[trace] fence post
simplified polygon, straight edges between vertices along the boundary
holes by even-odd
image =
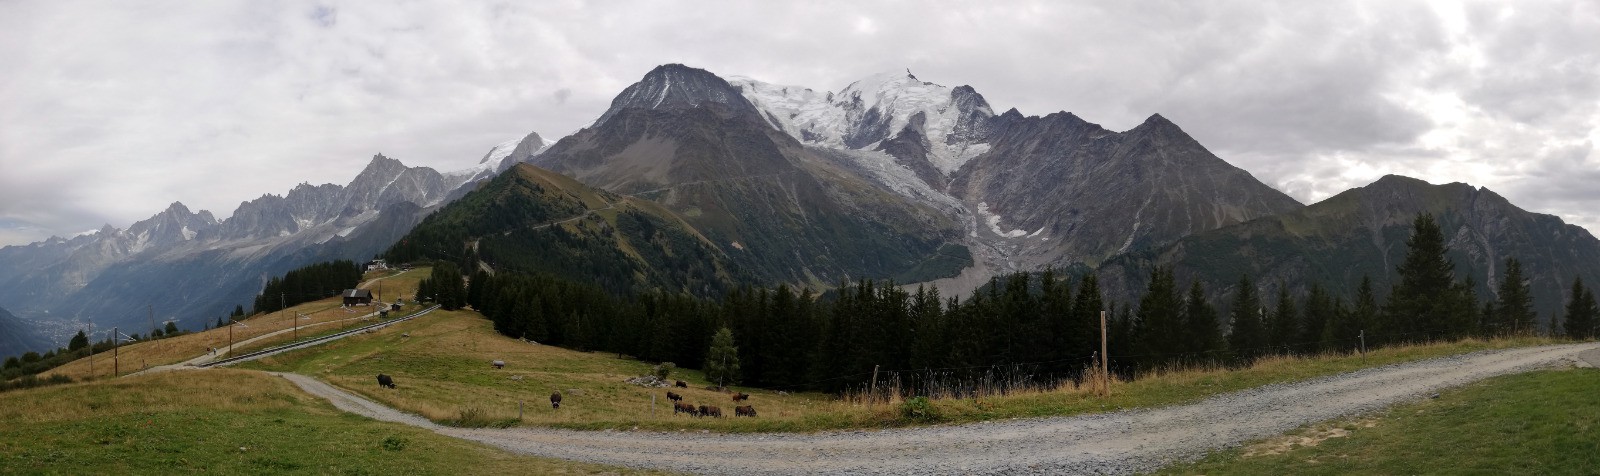
[[[879,369],[880,365],[875,365],[872,376],[869,391],[869,404],[875,403],[876,399],[876,383]]]
[[[524,401],[520,400],[519,401],[518,413],[519,415],[519,421],[523,420],[524,406]]]
[[[1108,396],[1111,378],[1108,369],[1108,350],[1106,318],[1106,311],[1102,310],[1100,314],[1101,342],[1101,352],[1100,356],[1102,372],[1104,379],[1102,392],[1102,396]]]
[[[1360,341],[1360,350],[1362,358],[1364,364],[1366,361],[1365,352],[1364,333],[1364,329],[1359,332],[1358,338]]]

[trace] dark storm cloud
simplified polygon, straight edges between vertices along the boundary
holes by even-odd
[[[555,139],[592,122],[618,92],[657,64],[676,62],[771,82],[835,91],[868,74],[909,68],[924,81],[973,86],[999,110],[1015,107],[1031,116],[1066,110],[1116,130],[1131,128],[1155,112],[1173,120],[1224,159],[1308,203],[1390,173],[1489,186],[1527,209],[1557,214],[1590,227],[1600,224],[1586,180],[1600,170],[1600,159],[1592,150],[1600,117],[1599,12],[1593,2],[1033,2],[567,2],[483,4],[448,2],[125,2],[0,1],[0,64],[9,65],[0,89],[0,224],[0,246],[134,222],[178,201],[225,216],[242,200],[285,191],[301,181],[345,183],[376,153],[445,170],[471,166],[492,146],[534,132]]]

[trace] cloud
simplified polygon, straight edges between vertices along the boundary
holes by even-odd
[[[834,91],[870,73],[909,68],[925,81],[972,85],[996,107],[1038,115],[1064,110],[1120,131],[1156,112],[1170,118],[1223,158],[1304,201],[1315,201],[1389,173],[1490,186],[1525,208],[1562,215],[1594,229],[1593,193],[1582,181],[1600,168],[1593,146],[1600,123],[1600,8],[1591,2],[1423,3],[1363,1],[1299,2],[1058,2],[1004,3],[701,2],[640,0],[594,4],[583,2],[464,4],[453,2],[0,2],[0,62],[9,69],[0,86],[0,219],[25,225],[32,235],[69,234],[106,223],[124,227],[177,201],[226,217],[239,202],[306,182],[347,182],[375,152],[445,170],[471,166],[493,145],[537,131],[548,138],[565,135],[595,119],[618,92],[658,63],[680,62],[722,73]],[[12,232],[0,236],[0,246],[35,240]]]

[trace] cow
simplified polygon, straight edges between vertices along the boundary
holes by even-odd
[[[677,402],[681,401],[683,397],[680,395],[670,391],[666,393],[666,398],[671,401]]]
[[[676,380],[678,381],[675,381],[675,387],[682,388],[688,388],[686,382],[680,380]]]
[[[750,395],[743,393],[734,393],[732,396],[732,400],[737,402],[738,401],[744,401],[749,399]]]
[[[553,409],[558,409],[560,404],[562,400],[562,395],[558,392],[553,392],[550,397],[551,404]]]
[[[742,406],[737,406],[735,409],[735,416],[743,416],[756,417],[756,411],[753,406],[747,405]]]
[[[377,377],[378,384],[382,387],[390,388],[392,389],[397,388],[393,381],[391,377],[385,374],[378,374]]]
[[[491,364],[495,369],[501,369],[505,366],[505,362],[502,360],[495,360],[491,362]]]
[[[716,417],[720,418],[722,415],[720,408],[715,406],[707,406],[703,405],[699,407],[700,415],[703,416]]]
[[[697,416],[697,410],[695,406],[687,403],[675,402],[674,405],[674,415],[681,413],[687,413],[691,416]]]

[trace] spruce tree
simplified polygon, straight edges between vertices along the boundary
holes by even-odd
[[[1536,318],[1530,287],[1525,277],[1519,261],[1514,258],[1507,258],[1505,274],[1498,288],[1498,296],[1495,307],[1496,317],[1505,333],[1521,335],[1534,333],[1534,325]]]
[[[69,342],[68,349],[70,351],[76,351],[86,347],[90,344],[84,331],[81,330],[71,338]]]
[[[1145,294],[1141,299],[1136,313],[1135,336],[1136,341],[1135,352],[1144,356],[1140,361],[1147,369],[1172,361],[1181,356],[1185,346],[1181,334],[1185,331],[1181,318],[1182,300],[1178,294],[1172,269],[1163,267],[1158,267],[1151,272],[1151,279]]]
[[[1230,350],[1240,364],[1247,365],[1257,357],[1266,343],[1265,329],[1261,317],[1261,305],[1254,286],[1247,275],[1243,275],[1238,283],[1236,293],[1229,312],[1230,328],[1228,339]]]
[[[1197,280],[1192,282],[1187,298],[1184,303],[1184,318],[1188,351],[1197,355],[1198,360],[1211,360],[1220,356],[1218,354],[1224,347],[1216,309],[1206,300],[1201,283]]]
[[[1565,333],[1572,339],[1583,340],[1595,337],[1597,320],[1600,320],[1600,310],[1591,291],[1583,286],[1583,280],[1579,277],[1574,280],[1566,311]]]
[[[1427,213],[1421,213],[1414,219],[1412,236],[1407,239],[1407,255],[1397,269],[1399,277],[1384,306],[1382,328],[1386,341],[1426,341],[1446,330],[1451,319],[1450,313],[1458,307],[1454,276],[1454,265],[1446,255],[1447,249],[1443,233],[1432,215]]]
[[[1335,312],[1335,305],[1333,297],[1318,283],[1313,283],[1305,301],[1301,331],[1297,340],[1305,346],[1300,349],[1303,353],[1313,354],[1323,351],[1323,338],[1329,325],[1335,323],[1339,318]]]
[[[719,387],[739,383],[740,365],[738,350],[734,343],[734,337],[732,331],[726,327],[722,327],[713,335],[711,345],[705,357],[705,373],[708,380],[716,382]]]
[[[1293,348],[1297,338],[1300,334],[1300,319],[1297,307],[1285,284],[1280,282],[1278,288],[1278,295],[1274,311],[1270,314],[1267,324],[1268,339],[1267,343],[1273,353],[1286,354],[1294,353],[1297,349]]]

